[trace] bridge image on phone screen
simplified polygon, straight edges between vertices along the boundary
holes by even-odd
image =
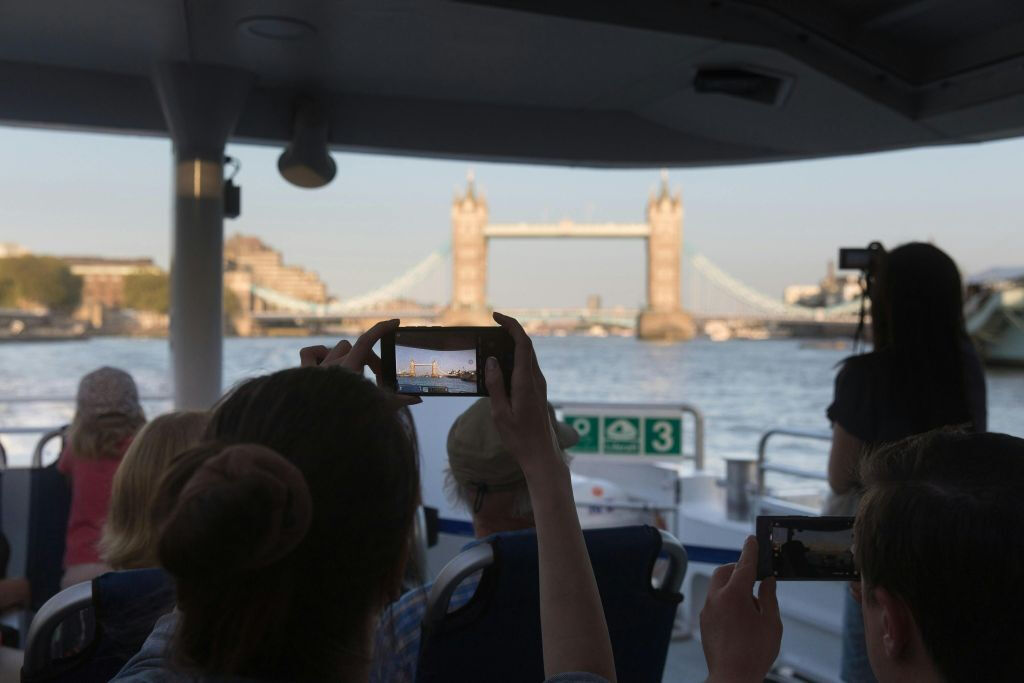
[[[476,394],[478,390],[478,378],[476,336],[472,334],[449,335],[444,340],[443,349],[437,349],[437,336],[398,330],[395,339],[395,371],[398,391],[403,393],[442,394]]]
[[[772,526],[771,539],[775,573],[776,577],[815,579],[850,578],[856,574],[852,550],[853,538],[853,529],[833,530],[807,529],[793,526],[779,524]]]

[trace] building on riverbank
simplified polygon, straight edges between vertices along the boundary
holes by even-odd
[[[113,331],[111,327],[117,327],[120,332],[124,326],[124,321],[114,313],[126,308],[125,285],[126,278],[136,275],[160,275],[163,271],[149,258],[114,258],[87,256],[70,256],[61,258],[69,266],[72,273],[82,279],[81,302],[73,314],[74,319],[88,322],[95,330]]]
[[[250,312],[267,310],[266,302],[251,295],[252,287],[260,287],[296,299],[315,304],[323,304],[329,301],[326,284],[319,278],[318,274],[298,266],[285,265],[282,253],[270,247],[257,237],[235,234],[226,240],[224,246],[224,260],[225,286],[238,296],[243,309]]]

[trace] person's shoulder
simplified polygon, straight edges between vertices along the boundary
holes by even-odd
[[[425,614],[429,595],[432,586],[431,582],[405,592],[400,598],[386,607],[378,621],[377,631],[378,635],[398,636],[399,642],[405,639],[401,636],[408,632],[417,634]]]
[[[851,388],[858,387],[862,388],[875,383],[880,378],[889,376],[895,360],[891,352],[882,350],[847,357],[841,362],[841,366],[836,378],[836,388]]]
[[[177,611],[172,611],[158,619],[151,633],[139,651],[125,665],[112,681],[127,683],[167,683],[192,680],[170,670],[167,666],[167,648],[177,626],[179,616]]]
[[[869,352],[850,356],[841,361],[841,372],[856,374],[870,374],[889,367],[894,360],[892,352],[888,350],[877,350]]]

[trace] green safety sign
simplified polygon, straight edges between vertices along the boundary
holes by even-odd
[[[593,415],[567,413],[562,418],[564,422],[574,428],[579,435],[579,442],[569,450],[579,454],[592,454],[680,458],[684,455],[683,444],[683,421],[681,416],[665,415],[655,416]]]
[[[598,453],[600,449],[600,441],[599,418],[596,416],[580,416],[566,415],[563,421],[574,428],[579,435],[579,442],[571,449],[573,452],[588,453]]]
[[[648,455],[682,456],[682,429],[681,418],[646,418],[644,433],[644,452]]]
[[[610,454],[639,454],[641,450],[640,417],[610,416],[604,416],[602,425],[603,451]]]

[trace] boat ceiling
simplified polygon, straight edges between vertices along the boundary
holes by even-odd
[[[150,75],[159,62],[190,61],[232,66],[254,73],[255,81],[232,139],[279,146],[290,137],[295,97],[301,94],[319,99],[329,112],[331,145],[338,149],[446,157],[600,166],[679,166],[741,163],[838,155],[926,145],[990,140],[1024,134],[1024,2],[1017,0],[631,0],[627,2],[543,0],[0,0],[0,123],[150,135],[168,134]]]

